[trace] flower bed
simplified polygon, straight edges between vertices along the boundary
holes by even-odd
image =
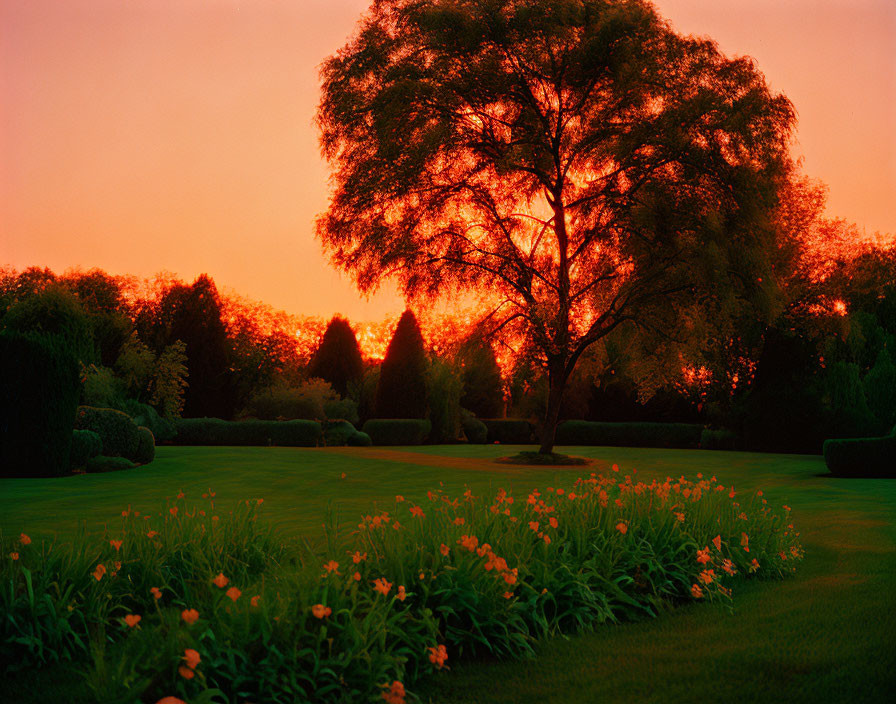
[[[331,525],[323,550],[285,540],[261,518],[263,500],[245,501],[231,511],[220,511],[211,491],[189,507],[184,496],[150,516],[128,508],[103,540],[82,535],[69,544],[33,544],[26,536],[2,541],[0,608],[0,658],[9,671],[61,659],[83,660],[86,678],[97,700],[177,698],[189,702],[236,701],[406,701],[415,681],[460,659],[484,653],[508,659],[530,655],[535,639],[621,620],[652,616],[664,605],[695,600],[730,602],[732,584],[744,576],[780,577],[793,571],[803,554],[786,506],[781,515],[770,510],[760,492],[743,496],[711,479],[641,482],[614,469],[608,476],[590,476],[565,489],[550,487],[519,498],[502,490],[489,501],[470,492],[454,498],[435,490],[419,503],[396,496],[393,510],[365,515],[352,535],[341,536]]]

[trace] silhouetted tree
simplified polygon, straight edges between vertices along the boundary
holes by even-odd
[[[480,418],[499,418],[503,416],[504,405],[503,398],[503,384],[500,369],[491,344],[477,337],[463,345],[457,357],[462,369],[463,392],[460,401],[462,407],[474,413]]]
[[[363,291],[395,274],[407,295],[420,298],[473,289],[496,299],[495,328],[525,336],[538,351],[550,386],[540,450],[550,452],[565,386],[584,350],[626,322],[685,339],[699,317],[720,320],[747,301],[775,297],[771,266],[776,234],[768,216],[790,164],[787,148],[794,112],[786,97],[773,95],[750,58],[726,59],[711,40],[678,36],[649,3],[638,0],[544,0],[521,3],[508,0],[382,0],[372,6],[349,44],[323,64],[323,97],[318,114],[323,152],[334,167],[335,188],[327,213],[318,219],[318,233],[336,264],[351,273]]]
[[[324,379],[343,397],[348,396],[350,388],[357,393],[364,371],[364,366],[359,345],[354,332],[347,320],[335,315],[329,323],[320,344],[310,362],[307,370],[309,376]]]
[[[415,316],[410,310],[406,310],[402,315],[387,349],[386,355],[382,364],[377,389],[375,406],[377,418],[425,418],[427,409],[426,401],[427,395],[426,382],[427,362],[422,335]]]

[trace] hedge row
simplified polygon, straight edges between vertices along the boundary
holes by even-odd
[[[692,448],[700,447],[703,426],[699,424],[631,422],[625,423],[593,422],[573,420],[561,423],[557,428],[556,445],[593,445],[623,447]]]
[[[827,468],[836,476],[843,477],[896,478],[896,433],[884,437],[848,439],[829,439],[824,442],[823,453]]]
[[[484,419],[480,421],[487,427],[487,442],[505,444],[530,444],[535,442],[535,433],[534,426],[530,421],[523,419]]]
[[[76,429],[72,431],[72,441],[70,457],[70,466],[73,468],[81,468],[91,459],[101,454],[102,450],[102,440],[99,434],[90,430],[78,430]]]
[[[363,426],[362,431],[369,436],[373,445],[422,445],[428,437],[432,427],[429,420],[413,419],[369,419]]]
[[[260,420],[228,421],[216,418],[177,419],[176,424],[177,433],[172,444],[179,445],[287,446],[294,447],[310,447],[320,445],[323,439],[322,429],[319,422],[307,420],[273,421]]]
[[[461,422],[462,429],[469,444],[483,444],[487,443],[488,435],[488,428],[482,421],[472,416],[463,416]]]
[[[741,445],[740,438],[734,431],[721,429],[715,430],[706,428],[702,432],[700,442],[701,449],[714,450],[739,450]]]

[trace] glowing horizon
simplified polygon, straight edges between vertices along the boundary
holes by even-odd
[[[49,268],[59,273],[75,267],[146,277],[168,270],[188,282],[206,272],[223,291],[232,291],[295,315],[328,317],[339,312],[355,322],[399,314],[405,303],[389,289],[364,302],[348,280],[331,269],[313,235],[313,218],[326,207],[328,168],[319,153],[313,118],[319,96],[317,65],[344,44],[369,0],[241,1],[227,0],[0,0],[0,33],[3,59],[0,194],[0,266]],[[896,37],[896,4],[883,0],[766,1],[660,0],[656,6],[680,32],[711,36],[726,54],[752,55],[774,89],[790,97],[800,116],[795,154],[804,156],[804,172],[829,184],[828,214],[857,223],[859,231],[896,233],[896,65],[891,56]]]

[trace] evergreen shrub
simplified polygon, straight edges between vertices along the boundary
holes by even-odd
[[[377,418],[390,419],[425,418],[427,409],[427,390],[426,385],[427,361],[422,335],[415,317],[411,311],[405,311],[401,317],[386,352],[380,371],[380,376],[377,388],[375,405]]]
[[[88,460],[85,468],[88,473],[103,473],[131,469],[137,466],[133,462],[124,457],[99,455]]]
[[[824,442],[823,453],[826,465],[833,475],[841,477],[851,477],[896,478],[896,435],[873,438],[829,439]]]
[[[357,432],[356,428],[349,422],[344,420],[336,420],[323,423],[323,435],[324,441],[327,446],[343,446],[348,444],[348,439]]]
[[[0,476],[59,476],[69,472],[72,435],[79,394],[78,362],[63,336],[26,332],[2,332],[0,336]]]
[[[575,420],[562,422],[558,427],[556,434],[556,445],[591,445],[625,447],[690,448],[697,448],[700,444],[704,426],[699,424],[634,422],[626,423],[592,422]]]
[[[514,444],[530,444],[535,442],[535,430],[533,424],[525,419],[482,419],[482,423],[487,427],[487,443]]]
[[[420,445],[424,443],[430,432],[432,427],[429,420],[421,419],[370,419],[363,425],[363,432],[369,436],[373,445]]]
[[[347,445],[358,447],[368,447],[372,445],[372,441],[370,437],[367,433],[361,431],[357,431],[348,438]]]
[[[102,440],[98,433],[88,430],[72,430],[72,440],[69,464],[71,468],[81,468],[91,459],[102,453]]]
[[[131,458],[135,463],[142,465],[148,464],[153,461],[155,453],[155,439],[150,429],[144,426],[138,426],[138,443],[137,448],[134,454]]]
[[[132,460],[137,452],[140,441],[138,427],[130,417],[124,412],[109,408],[98,408],[87,406],[82,406],[77,409],[75,427],[80,430],[91,430],[99,434],[102,440],[103,448],[103,455],[110,457],[124,457]]]
[[[484,423],[469,413],[463,413],[461,421],[462,429],[469,444],[486,444],[488,435],[488,429]]]
[[[194,418],[175,420],[177,432],[172,444],[179,445],[283,446],[318,446],[322,440],[322,430],[320,422],[306,420],[272,421],[259,420],[228,421],[216,418]]]
[[[116,408],[128,414],[137,425],[147,427],[152,433],[156,444],[172,440],[176,433],[174,422],[160,416],[156,409],[149,405],[132,399],[128,399],[118,404]]]

